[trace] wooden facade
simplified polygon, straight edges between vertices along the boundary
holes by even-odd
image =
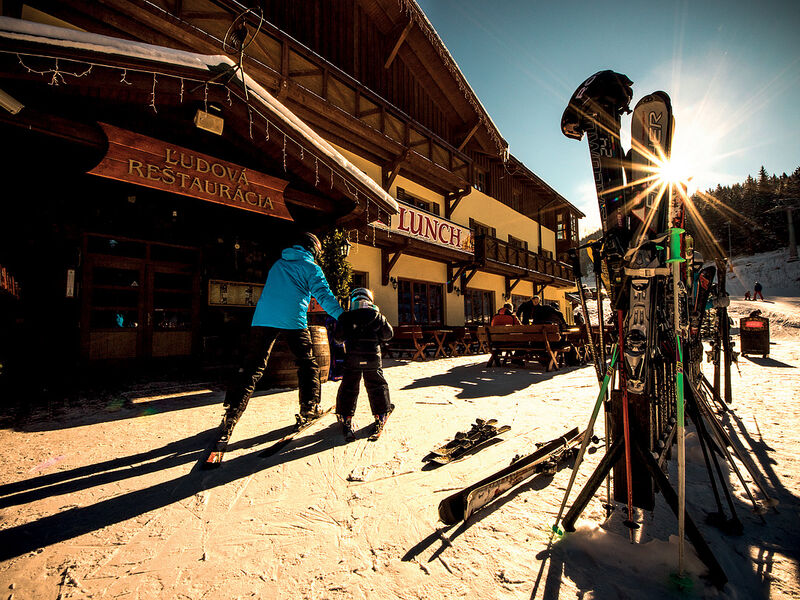
[[[4,0],[0,6],[9,30],[13,19],[62,29],[110,37],[115,51],[105,51],[64,34],[60,43],[25,35],[0,35],[0,87],[25,105],[16,115],[0,109],[0,130],[20,152],[2,170],[15,195],[31,201],[0,208],[6,221],[19,221],[19,232],[0,243],[0,263],[26,288],[62,296],[59,308],[71,325],[59,327],[64,348],[78,343],[83,359],[173,356],[214,357],[216,343],[232,333],[208,323],[246,323],[244,312],[209,304],[204,292],[210,279],[261,284],[272,248],[300,229],[323,231],[334,226],[375,232],[368,222],[387,218],[394,208],[386,193],[395,190],[401,178],[442,199],[442,217],[450,219],[473,188],[538,224],[540,247],[509,250],[517,258],[508,266],[508,241],[484,239],[471,254],[438,248],[438,260],[464,280],[478,268],[505,277],[509,295],[519,279],[568,286],[569,271],[541,246],[542,226],[555,232],[559,213],[571,224],[583,214],[507,152],[509,147],[414,0],[309,0],[305,2],[214,0],[105,0],[98,2],[47,0]],[[191,198],[180,198],[169,189],[145,191],[133,181],[101,182],[87,175],[107,153],[108,137],[101,123],[182,148],[286,182],[282,193],[290,220],[281,225],[278,213],[257,215]],[[125,291],[94,277],[92,265],[111,260],[115,269],[141,270],[140,288],[123,303],[105,306],[124,314],[135,309],[139,331],[126,337],[113,326],[93,337],[93,315],[104,311],[93,298]],[[122,261],[89,251],[88,239],[138,244],[145,248],[188,247],[195,257],[181,289],[160,288],[148,273],[187,268],[131,256]],[[30,283],[37,270],[30,261],[15,267],[13,257],[28,231],[41,247],[56,245],[67,250],[52,266],[51,281]],[[150,323],[160,296],[188,294],[191,288],[202,300],[167,311],[182,324],[174,331],[160,331]],[[397,238],[380,231],[376,237],[387,255],[378,277],[383,281],[403,254],[430,257],[429,247],[415,240],[398,249]],[[367,178],[343,158],[320,154],[316,138],[354,156],[375,171]],[[193,120],[199,108],[225,122],[220,136],[198,129]],[[46,304],[44,297],[24,308],[25,291],[11,303],[14,324]],[[61,178],[62,185],[29,186],[43,168]],[[173,50],[207,56],[199,66]],[[127,52],[139,42],[166,49]],[[139,175],[154,178],[164,172],[162,165]],[[573,240],[571,234],[553,251],[560,255]],[[237,35],[246,42],[240,54],[234,47]],[[260,100],[258,88],[277,102]],[[30,166],[33,155],[41,161],[41,169]],[[242,73],[254,84],[242,85]],[[506,252],[502,261],[490,253]]]

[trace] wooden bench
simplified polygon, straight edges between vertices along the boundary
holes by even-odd
[[[400,325],[394,329],[394,335],[386,347],[387,356],[391,356],[393,352],[397,356],[404,354],[413,355],[411,360],[426,360],[425,350],[432,345],[432,341],[427,341],[422,329],[420,326],[410,326]]]
[[[544,324],[496,326],[486,326],[487,337],[491,354],[487,367],[504,365],[509,358],[523,361],[537,359],[549,371],[559,369],[561,355],[572,349],[560,332],[558,324]]]

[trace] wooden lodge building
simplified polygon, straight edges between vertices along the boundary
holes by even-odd
[[[40,380],[78,367],[188,357],[197,365],[232,363],[265,278],[268,259],[300,230],[346,229],[353,245],[349,256],[359,285],[369,286],[391,323],[449,326],[486,322],[506,298],[516,302],[540,292],[572,317],[563,293],[572,287],[572,271],[563,261],[567,249],[577,243],[577,219],[584,215],[508,152],[508,146],[415,0],[310,0],[306,2],[213,0],[104,0],[100,2],[0,0],[0,136],[3,140],[0,263],[0,378],[12,372]]]

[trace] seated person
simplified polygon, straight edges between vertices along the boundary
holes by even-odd
[[[536,324],[543,323],[557,323],[562,331],[567,328],[567,325],[564,317],[560,310],[549,304],[540,304],[534,308],[532,315],[532,323]]]
[[[510,302],[506,302],[502,308],[493,317],[490,324],[491,326],[504,325],[519,325],[520,323],[513,310],[513,306]]]
[[[535,309],[540,304],[540,300],[538,296],[533,296],[519,305],[516,313],[522,324],[527,325],[530,323],[532,313]]]

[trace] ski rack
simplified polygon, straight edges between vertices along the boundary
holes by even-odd
[[[561,522],[566,531],[574,531],[576,520],[615,466],[626,476],[614,476],[614,492],[620,502],[627,495],[628,524],[633,530],[632,506],[653,510],[655,486],[678,519],[678,576],[682,578],[684,531],[709,571],[711,583],[722,589],[728,578],[685,507],[685,467],[683,423],[687,415],[695,423],[717,507],[711,523],[733,534],[741,529],[729,486],[722,472],[718,456],[723,456],[743,483],[757,513],[761,512],[727,447],[731,447],[769,502],[769,495],[714,413],[699,389],[704,384],[724,410],[731,401],[730,364],[734,362],[726,302],[717,302],[718,339],[725,361],[724,402],[719,388],[720,371],[717,365],[713,387],[702,379],[698,363],[703,357],[686,333],[689,322],[686,283],[694,259],[693,242],[684,229],[685,212],[680,198],[668,193],[660,205],[652,202],[653,188],[634,181],[634,192],[626,192],[624,184],[654,165],[652,156],[668,156],[673,124],[669,95],[656,91],[637,102],[632,124],[632,151],[625,156],[619,146],[620,113],[625,112],[632,97],[631,82],[625,75],[603,70],[584,81],[571,98],[561,122],[563,134],[571,139],[588,140],[603,229],[603,238],[592,243],[597,283],[598,315],[602,315],[601,266],[606,266],[605,280],[617,321],[617,342],[622,359],[618,365],[617,387],[606,404],[606,452]],[[678,488],[677,493],[662,469],[675,440],[678,444]],[[724,264],[718,264],[718,299],[727,299]],[[606,368],[605,341],[601,340],[597,373]],[[633,304],[645,318],[644,324],[630,317]],[[724,494],[731,518],[725,516],[720,489]],[[646,344],[644,354],[634,354],[643,340]],[[596,408],[586,432],[591,435]],[[628,336],[638,326],[639,339]],[[569,498],[569,485],[562,504],[562,511]],[[636,290],[630,280],[640,279]],[[660,452],[650,449],[657,442]],[[558,519],[552,529],[558,532]],[[692,259],[687,266],[685,255]]]

